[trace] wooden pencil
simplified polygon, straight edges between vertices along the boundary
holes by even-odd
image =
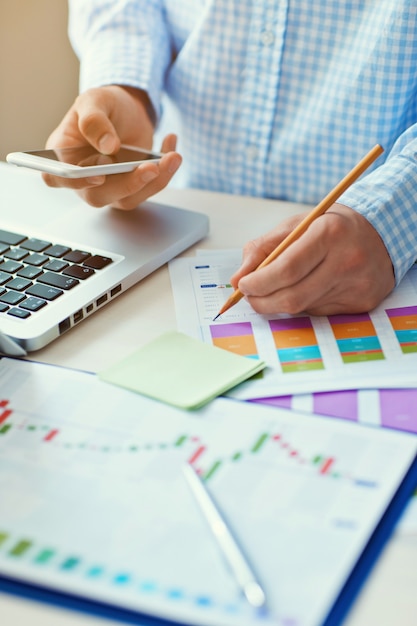
[[[274,260],[296,240],[300,237],[317,218],[324,214],[366,169],[383,153],[383,148],[377,143],[368,153],[333,189],[298,225],[264,260],[256,269],[255,272],[268,265]],[[213,320],[214,321],[233,306],[240,301],[243,295],[239,289],[236,289],[226,302]]]

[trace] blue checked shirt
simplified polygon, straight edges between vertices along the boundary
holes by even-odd
[[[179,149],[184,157],[182,180],[187,186],[315,204],[378,142],[386,150],[370,170],[339,199],[365,216],[379,232],[392,258],[398,283],[417,257],[417,4],[415,0],[70,0],[70,37],[81,62],[81,90],[106,84],[127,84],[147,91],[163,131],[166,118],[180,137]]]

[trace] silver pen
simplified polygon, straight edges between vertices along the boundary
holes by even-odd
[[[223,555],[227,561],[236,580],[250,605],[258,609],[264,607],[266,603],[266,595],[261,585],[257,579],[245,555],[204,484],[192,466],[187,462],[183,468],[184,474],[195,498],[214,536]]]

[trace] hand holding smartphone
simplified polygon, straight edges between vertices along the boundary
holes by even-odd
[[[110,155],[104,155],[90,146],[71,147],[39,150],[24,152],[14,152],[7,155],[6,159],[9,163],[42,171],[57,176],[68,178],[82,178],[93,176],[122,173],[134,170],[137,166],[146,161],[157,162],[162,158],[162,154],[127,145],[122,145],[117,153]]]

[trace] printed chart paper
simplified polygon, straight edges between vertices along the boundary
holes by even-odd
[[[240,252],[221,252],[175,259],[169,265],[177,315],[178,329],[206,342],[254,359],[261,359],[268,364],[262,375],[237,387],[229,395],[239,399],[247,399],[283,395],[364,388],[403,387],[417,386],[417,269],[412,269],[400,285],[380,306],[370,313],[351,315],[309,316],[305,314],[294,316],[285,315],[263,316],[256,313],[244,299],[215,321],[212,320],[233,291],[229,279],[240,264]]]
[[[0,575],[196,626],[320,626],[327,615],[417,453],[417,437],[403,433],[352,425],[348,422],[317,417],[221,398],[195,413],[186,412],[105,383],[93,375],[30,362],[1,359],[0,370]],[[198,471],[236,533],[265,588],[269,605],[269,615],[260,615],[250,609],[224,563],[182,474],[182,463],[189,462]]]
[[[378,390],[364,389],[317,393],[288,396],[281,396],[269,398],[259,398],[251,401],[268,405],[296,410],[306,413],[316,414],[339,418],[374,426],[378,426],[411,432],[417,434],[417,388],[411,389],[384,389]]]

